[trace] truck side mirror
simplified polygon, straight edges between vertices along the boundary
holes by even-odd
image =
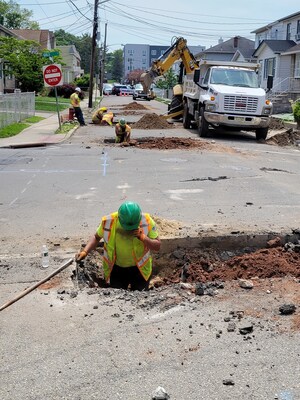
[[[200,85],[199,80],[200,82],[200,69],[195,69],[194,71],[193,80],[195,84],[199,86]]]
[[[271,88],[272,90],[273,84],[273,76],[269,75],[268,74],[267,81],[267,86],[268,92]]]

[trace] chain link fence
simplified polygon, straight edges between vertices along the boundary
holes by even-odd
[[[35,115],[35,92],[26,92],[22,93],[19,89],[15,89],[14,93],[4,94],[0,94],[0,129],[11,124],[23,121],[27,118]]]

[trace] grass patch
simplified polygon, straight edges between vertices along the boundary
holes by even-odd
[[[56,112],[57,110],[56,100],[55,98],[47,97],[36,97],[35,100],[35,110],[38,111],[45,111]],[[58,107],[59,111],[62,111],[70,107],[70,100],[68,99],[62,98],[58,98]]]
[[[65,134],[67,133],[79,125],[77,122],[73,121],[67,121],[69,122],[65,122],[61,125],[61,129],[58,128],[55,133],[58,134]]]
[[[36,116],[32,116],[19,123],[15,123],[7,126],[1,129],[0,130],[0,138],[6,138],[14,136],[18,134],[22,131],[30,126],[30,125],[38,122],[45,119],[46,118]]]
[[[167,99],[158,97],[155,97],[155,100],[164,104],[169,104],[171,103],[171,99]]]
[[[14,136],[18,134],[25,129],[30,126],[30,124],[24,123],[15,123],[0,129],[0,138],[6,138]]]
[[[39,122],[45,119],[44,117],[35,116],[31,116],[33,117],[30,117],[24,120],[23,122],[32,124],[35,123]]]

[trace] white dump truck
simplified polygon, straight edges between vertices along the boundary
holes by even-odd
[[[201,60],[196,60],[188,47],[185,39],[180,37],[176,39],[170,48],[158,59],[153,62],[149,70],[142,74],[141,80],[146,94],[149,90],[150,86],[157,77],[161,77],[177,61],[182,60],[178,84],[173,89],[174,96],[169,107],[169,117],[176,118],[183,118],[183,124],[186,129],[196,126],[201,137],[209,137],[210,127],[218,129],[222,128],[228,130],[255,130],[257,140],[266,139],[272,110],[272,103],[267,99],[265,90],[259,87],[258,80],[258,71],[261,64],[244,62],[232,62]],[[270,90],[273,80],[268,80]]]
[[[197,69],[193,72],[184,76],[182,93],[183,97],[183,124],[185,128],[190,128],[193,121],[196,125],[200,136],[205,137],[209,135],[209,126],[216,128],[222,128],[232,130],[255,130],[257,140],[266,139],[272,110],[272,103],[266,97],[265,89],[259,88],[257,76],[259,65],[260,64],[201,60]]]

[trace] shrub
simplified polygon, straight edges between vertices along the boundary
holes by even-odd
[[[57,92],[57,95],[64,98],[69,98],[72,93],[74,93],[75,89],[75,85],[65,84],[61,86],[59,86],[56,88]],[[48,96],[51,97],[55,97],[55,92],[54,88],[51,88],[51,89]]]
[[[297,122],[297,129],[300,129],[300,99],[297,99],[292,106],[293,114],[295,122]]]

